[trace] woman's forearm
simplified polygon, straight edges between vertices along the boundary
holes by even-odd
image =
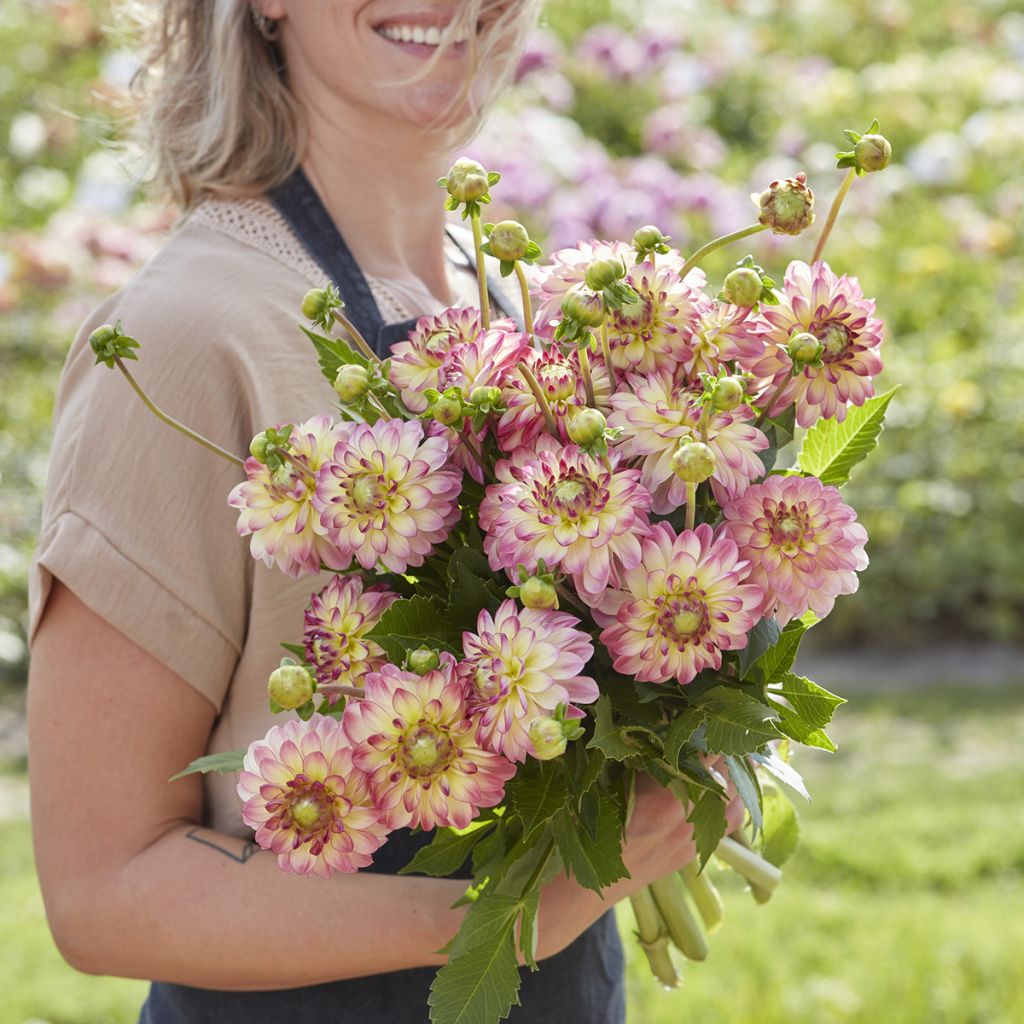
[[[277,867],[276,857],[247,840],[188,824],[173,828],[123,866],[114,878],[92,878],[92,885],[75,899],[73,923],[64,915],[57,934],[65,955],[78,968],[92,973],[151,979],[222,990],[255,990],[294,987],[445,962],[437,952],[456,932],[463,911],[450,909],[467,884],[456,880],[370,874],[336,875],[330,880],[286,874]]]

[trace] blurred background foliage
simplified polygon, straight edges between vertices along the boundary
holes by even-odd
[[[615,0],[564,0],[550,7],[522,63],[517,86],[469,150],[505,175],[498,194],[502,211],[522,217],[550,249],[591,237],[629,237],[639,224],[656,222],[685,250],[753,220],[749,195],[775,177],[805,169],[818,196],[819,224],[796,240],[762,236],[717,254],[706,265],[714,286],[748,246],[778,280],[789,259],[806,259],[841,175],[833,166],[844,128],[864,130],[875,116],[895,148],[891,167],[856,183],[825,256],[840,271],[857,275],[887,326],[885,384],[903,383],[880,452],[853,481],[848,493],[869,528],[872,565],[855,597],[844,600],[816,639],[820,643],[919,645],[935,640],[998,641],[1018,637],[1024,604],[1024,546],[1017,542],[1024,511],[1024,414],[1024,183],[1018,165],[1024,146],[1024,16],[1015,0],[843,0],[659,0],[641,5]],[[28,0],[0,6],[0,332],[0,673],[9,686],[25,676],[24,579],[38,518],[54,385],[65,348],[84,314],[149,256],[173,221],[173,212],[141,200],[125,158],[106,143],[119,135],[118,106],[134,64],[122,38],[102,30],[112,16],[101,0]]]

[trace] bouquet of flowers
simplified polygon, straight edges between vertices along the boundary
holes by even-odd
[[[446,877],[471,861],[465,916],[431,991],[431,1021],[494,1024],[517,1000],[519,956],[535,970],[539,887],[560,870],[599,893],[627,874],[620,852],[635,778],[643,772],[674,791],[687,810],[698,860],[633,898],[639,939],[660,982],[678,984],[669,942],[693,960],[707,956],[706,936],[722,919],[722,902],[705,869],[712,855],[744,875],[759,902],[768,898],[797,839],[797,818],[786,791],[808,795],[791,761],[795,744],[835,750],[825,728],[842,699],[792,671],[801,637],[849,592],[866,564],[866,533],[837,490],[875,446],[892,392],[874,396],[883,326],[854,278],[836,275],[820,254],[853,179],[887,165],[891,150],[875,124],[838,161],[848,169],[810,263],[791,262],[780,287],[747,255],[713,296],[699,264],[712,250],[761,230],[797,235],[815,219],[805,175],[772,182],[755,200],[758,221],[683,257],[654,225],[639,228],[631,242],[595,241],[557,252],[539,269],[540,250],[518,222],[481,223],[499,175],[461,158],[439,183],[474,231],[481,305],[427,317],[382,360],[357,333],[334,286],[310,291],[301,302],[308,336],[339,399],[336,412],[268,428],[255,437],[245,462],[175,422],[151,403],[125,365],[139,345],[116,323],[91,335],[98,362],[118,367],[158,415],[245,470],[229,498],[254,556],[292,576],[335,573],[310,599],[302,637],[269,678],[270,709],[293,716],[241,751],[200,758],[186,771],[238,771],[244,819],[285,871],[322,876],[363,869],[398,827],[434,832],[404,871]],[[519,283],[525,326],[490,315],[484,253]],[[798,454],[783,469],[777,460],[804,427]]]

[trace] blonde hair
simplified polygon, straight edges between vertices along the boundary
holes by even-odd
[[[132,83],[139,142],[150,163],[150,174],[158,188],[168,191],[184,211],[206,196],[257,195],[283,182],[301,161],[307,136],[300,109],[279,66],[275,44],[267,43],[254,24],[248,0],[152,0],[128,5],[128,13],[145,40],[142,61]],[[469,36],[471,73],[450,111],[439,111],[438,126],[450,131],[453,145],[463,143],[474,134],[484,110],[514,73],[515,59],[532,24],[539,0],[463,0],[454,27],[472,26]],[[476,72],[486,64],[501,70],[488,81],[484,96],[473,95]],[[443,55],[441,47],[421,71],[407,81],[424,78]],[[456,108],[464,110],[460,117],[446,122]],[[474,28],[484,20],[479,36]]]

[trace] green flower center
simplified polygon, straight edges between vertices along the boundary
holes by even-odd
[[[378,476],[366,474],[356,477],[351,486],[351,496],[353,504],[358,511],[366,512],[382,508],[387,494],[387,489],[383,484]]]
[[[851,334],[845,326],[836,322],[831,322],[815,332],[822,344],[824,349],[822,357],[825,362],[832,362],[842,357],[851,346]]]
[[[448,766],[454,753],[454,747],[446,731],[430,723],[421,720],[408,730],[403,738],[401,748],[401,756],[406,773],[415,778],[424,778],[438,773]]]
[[[616,325],[625,333],[639,333],[651,330],[655,322],[655,310],[653,301],[649,297],[639,294],[637,300],[625,304],[613,314]]]
[[[709,627],[709,615],[704,591],[698,587],[695,579],[684,581],[675,578],[674,582],[680,586],[679,591],[659,597],[656,602],[658,613],[657,623],[661,635],[681,649],[689,644],[698,643]],[[674,581],[670,577],[669,584]]]
[[[537,378],[542,390],[549,401],[564,401],[575,395],[576,389],[576,377],[569,366],[559,363],[551,363],[541,367],[538,371]]]
[[[805,546],[806,542],[814,536],[805,506],[801,502],[798,506],[781,507],[771,521],[771,540],[786,555],[794,555]]]
[[[319,823],[323,814],[324,808],[321,801],[313,794],[307,791],[293,798],[289,809],[292,820],[299,828],[305,831],[314,830]]]

